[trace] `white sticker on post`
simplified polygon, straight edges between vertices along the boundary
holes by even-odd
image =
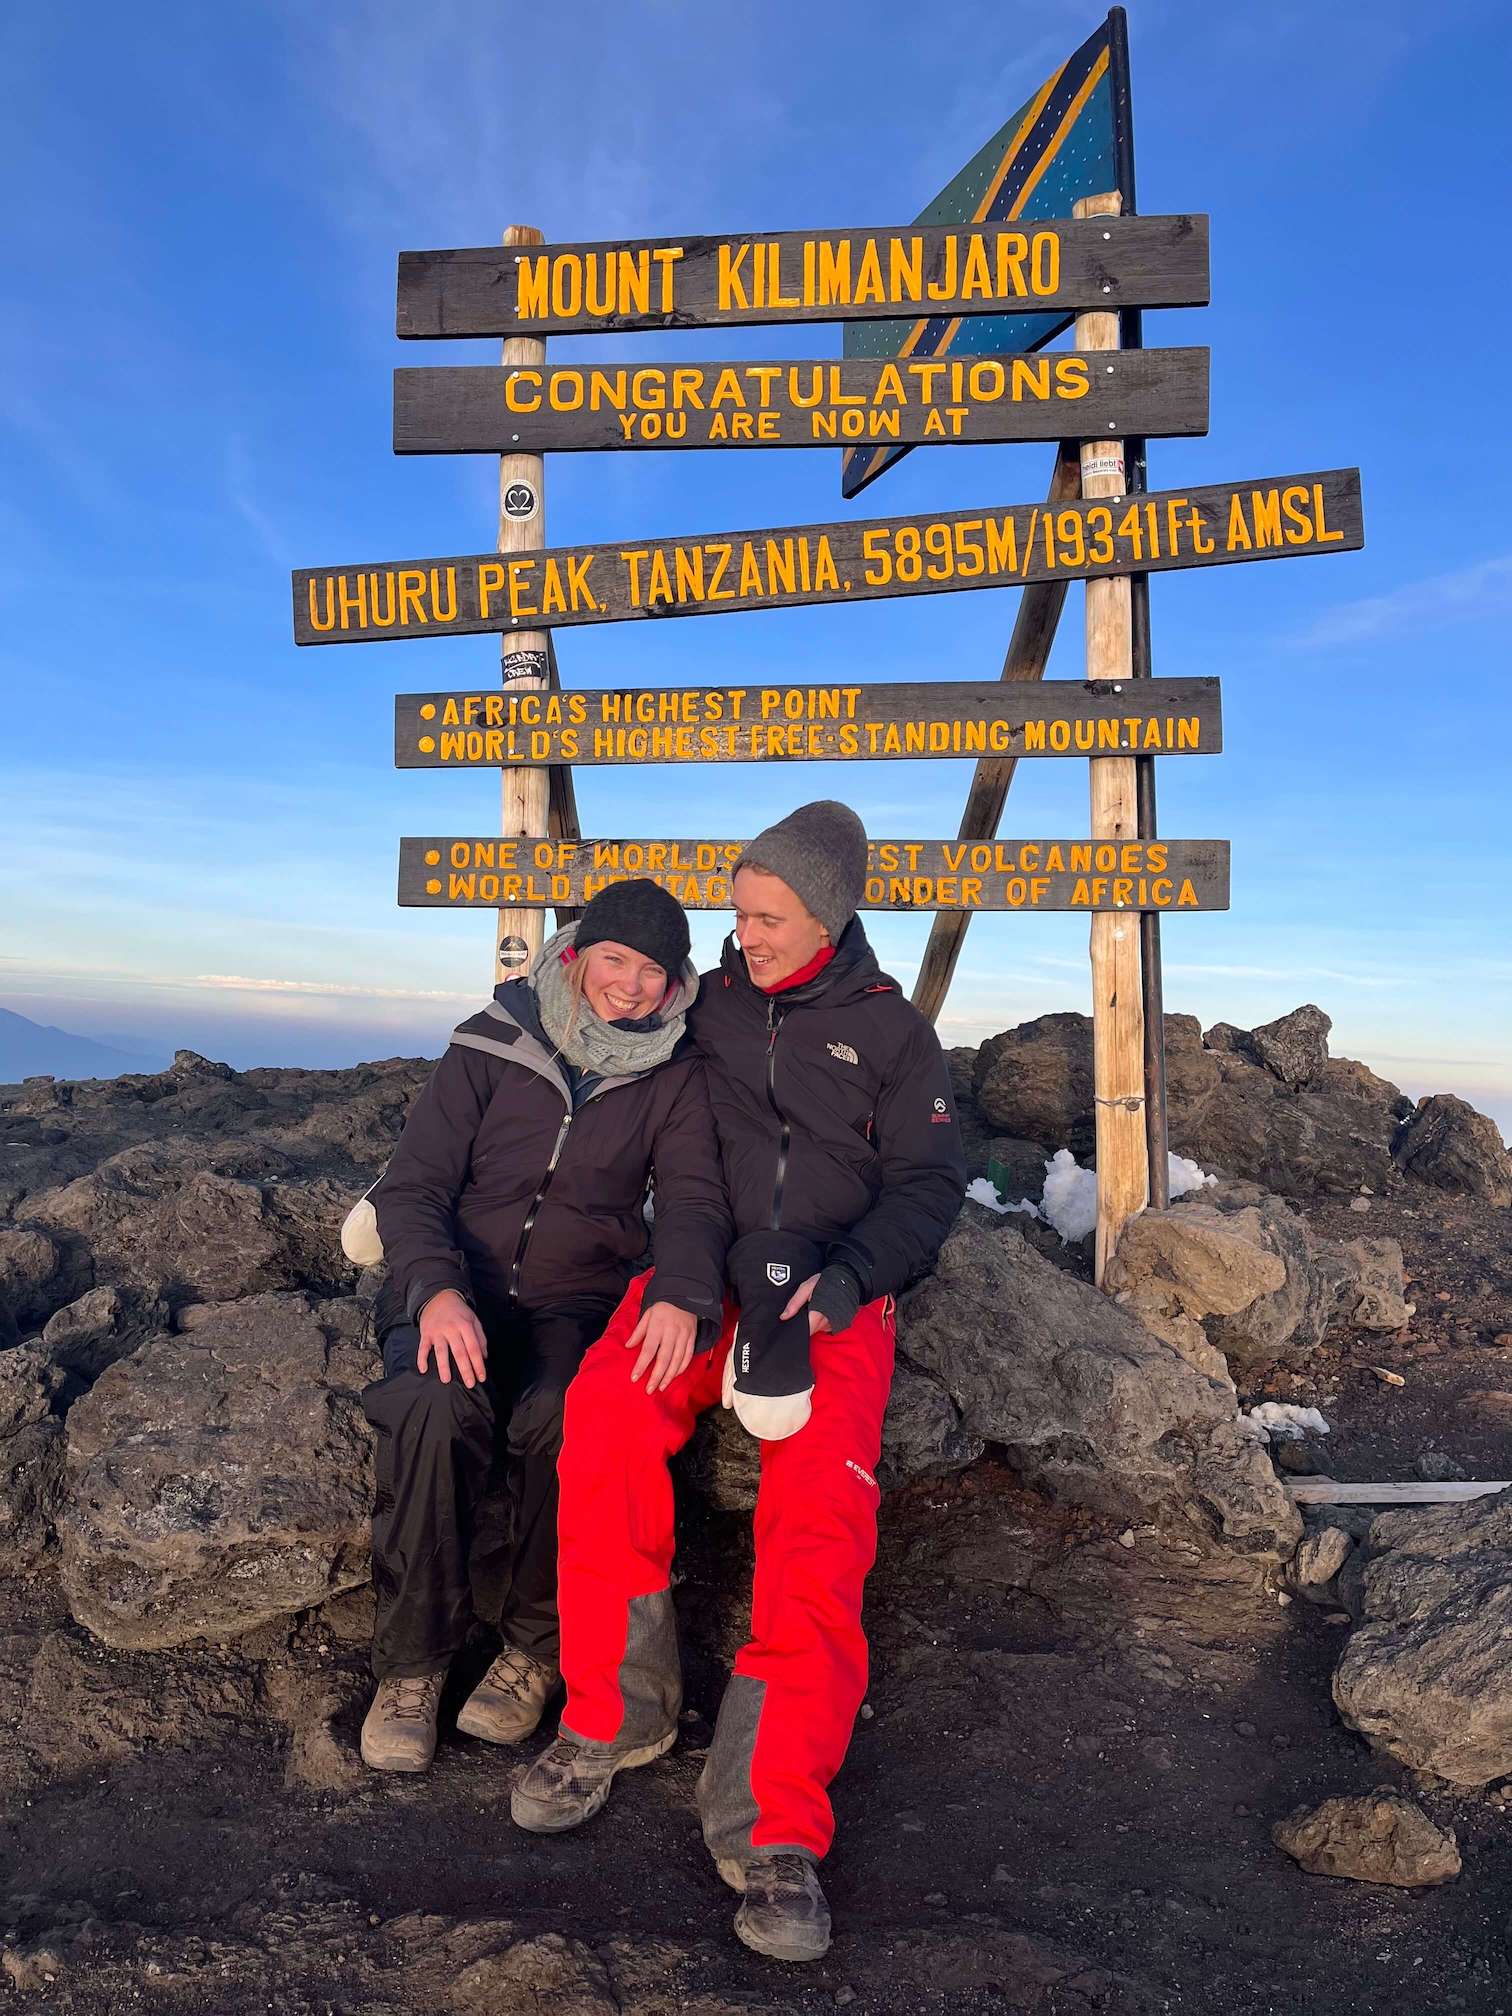
[[[1084,457],[1082,465],[1082,476],[1084,481],[1094,478],[1112,477],[1122,483],[1125,470],[1124,459],[1122,453],[1115,454],[1100,450]]]

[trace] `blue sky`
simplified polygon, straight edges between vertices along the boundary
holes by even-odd
[[[489,916],[399,911],[392,900],[398,835],[494,828],[493,778],[392,770],[393,693],[493,683],[498,644],[487,637],[296,651],[289,638],[290,566],[473,551],[490,544],[495,474],[488,457],[395,458],[389,448],[391,367],[491,361],[495,344],[398,345],[391,332],[397,250],[491,242],[513,220],[563,239],[889,223],[909,218],[1100,18],[1095,5],[689,4],[431,4],[48,6],[29,0],[0,29],[13,113],[0,140],[5,186],[22,197],[0,278],[4,743],[0,1004],[89,1034],[190,1045],[247,1065],[429,1051],[492,975]],[[1335,1017],[1334,1044],[1413,1090],[1456,1089],[1512,1122],[1505,794],[1512,544],[1491,341],[1508,297],[1491,227],[1509,80],[1505,14],[1489,1],[1249,8],[1138,0],[1130,6],[1141,208],[1212,213],[1213,306],[1147,316],[1146,341],[1213,348],[1212,434],[1151,447],[1155,488],[1360,464],[1368,535],[1364,554],[1157,577],[1152,603],[1156,671],[1223,676],[1226,754],[1160,766],[1162,830],[1234,841],[1233,910],[1166,924],[1167,1005],[1249,1025],[1312,998]],[[556,457],[547,471],[552,544],[1026,500],[1042,495],[1052,451],[1043,447],[921,449],[853,506],[840,505],[834,452]],[[997,676],[1016,597],[987,593],[561,633],[567,684]],[[585,772],[578,786],[587,831],[749,832],[803,796],[846,795],[878,834],[953,835],[970,766],[953,763]],[[1088,998],[1085,919],[984,917],[973,923],[941,1032],[958,1042]],[[837,328],[562,341],[561,357],[834,354]],[[1024,765],[1004,833],[1084,831],[1081,766]],[[927,923],[873,919],[883,957],[910,982]],[[1080,591],[1073,589],[1051,675],[1081,674]]]

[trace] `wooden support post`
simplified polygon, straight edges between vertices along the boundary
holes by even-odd
[[[1043,678],[1067,592],[1067,581],[1032,583],[1023,590],[1001,674],[1002,681],[1033,681]],[[970,911],[940,912],[934,920],[913,990],[912,1004],[932,1022],[937,1019],[946,997],[971,915]],[[979,759],[957,833],[960,841],[989,841],[995,838],[1017,765],[1016,757]],[[1047,499],[1052,507],[1080,496],[1080,455],[1075,443],[1062,443],[1058,452]]]
[[[552,838],[576,840],[582,837],[575,793],[575,784],[571,767],[565,764],[553,764],[548,769],[549,784],[548,827]],[[559,692],[561,684],[553,633],[548,632],[548,668],[551,690]],[[558,905],[555,912],[558,930],[575,921],[582,915],[581,907]]]
[[[1145,1130],[1144,1024],[1137,915],[1112,912],[1094,914],[1090,936],[1093,1001],[1094,1084],[1098,1201],[1094,1279],[1100,1286],[1126,1221],[1145,1207],[1148,1197],[1148,1163]],[[1131,582],[1123,576],[1089,580],[1086,585],[1086,675],[1089,680],[1129,681],[1132,676]],[[1138,837],[1136,765],[1132,756],[1090,759],[1091,837],[1118,842]],[[1081,444],[1083,498],[1122,497],[1126,488],[1122,440],[1093,440]],[[1119,348],[1118,312],[1094,311],[1077,316],[1075,347],[1086,352]],[[1114,192],[1077,200],[1073,213],[1079,218],[1118,216],[1122,198]]]
[[[1141,973],[1145,1027],[1145,1118],[1150,1204],[1158,1210],[1168,1207],[1170,1198],[1160,914],[1145,910],[1139,917]],[[1136,178],[1131,76],[1126,12],[1115,6],[1108,15],[1110,104],[1112,115],[1115,169],[1123,216],[1136,213]],[[1152,676],[1148,572],[1131,575],[1132,631],[1132,669],[1135,680]],[[1137,797],[1140,840],[1149,842],[1157,838],[1155,758],[1144,756],[1137,758]],[[1125,440],[1126,488],[1130,496],[1143,494],[1148,486],[1144,439]],[[1141,308],[1133,307],[1121,310],[1120,343],[1124,350],[1143,348]]]
[[[543,457],[507,452],[499,460],[498,552],[512,555],[539,550],[545,543]],[[545,768],[507,768],[501,771],[501,835],[506,838],[546,837],[549,827],[550,775]],[[543,942],[544,912],[521,908],[500,908],[497,914],[495,982],[525,972]],[[502,638],[501,679],[510,691],[548,688],[550,681],[549,632],[511,629]],[[503,368],[544,365],[546,341],[533,337],[508,337],[502,344]],[[545,235],[534,226],[512,225],[502,235],[506,248],[543,244]]]

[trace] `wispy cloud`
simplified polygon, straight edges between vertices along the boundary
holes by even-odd
[[[172,984],[223,990],[268,994],[298,995],[373,1000],[457,1001],[474,999],[476,990],[466,993],[437,989],[379,988],[353,984],[281,978],[207,974]]]
[[[1278,968],[1252,964],[1213,962],[1162,961],[1165,974],[1186,977],[1245,979],[1280,982],[1293,986],[1305,986],[1318,981],[1368,988],[1401,987],[1401,974],[1373,973],[1303,964]]]
[[[1485,622],[1512,613],[1512,557],[1510,553],[1411,583],[1388,593],[1344,604],[1324,613],[1303,633],[1299,641],[1306,646],[1358,644],[1401,635],[1448,623]]]
[[[279,526],[263,507],[257,496],[251,460],[245,441],[238,434],[227,441],[225,455],[225,485],[227,498],[232,508],[253,533],[266,556],[281,571],[292,568],[295,563],[292,549]]]

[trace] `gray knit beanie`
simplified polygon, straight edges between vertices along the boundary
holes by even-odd
[[[864,897],[868,862],[868,843],[864,827],[856,812],[839,802],[824,800],[803,805],[753,839],[735,864],[735,873],[744,865],[777,876],[792,889],[827,930],[832,944],[837,943]]]

